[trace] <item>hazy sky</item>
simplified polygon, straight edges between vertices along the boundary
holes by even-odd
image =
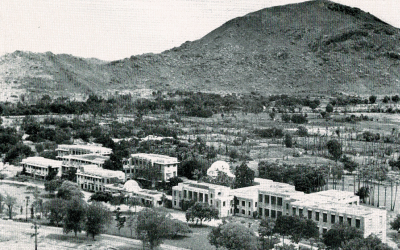
[[[267,7],[303,1],[287,0],[0,0],[0,55],[18,50],[40,52],[50,51],[57,54],[64,53],[82,57],[94,57],[105,60],[121,59],[133,55],[151,52],[156,53],[178,46],[187,41],[192,41],[200,38],[230,19]],[[336,2],[359,8],[374,15],[396,27],[400,28],[400,0],[336,0]]]

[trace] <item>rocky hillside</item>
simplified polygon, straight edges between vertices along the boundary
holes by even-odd
[[[244,92],[257,91],[263,94],[287,93],[292,94],[331,94],[337,92],[344,92],[354,94],[384,94],[400,88],[400,30],[359,9],[349,7],[324,0],[319,0],[264,9],[229,21],[197,41],[189,42],[160,54],[145,54],[111,62],[104,62],[93,59],[82,59],[67,55],[39,54],[16,52],[0,58],[0,81],[9,84],[16,84],[29,91],[56,91],[59,95],[69,93],[112,92],[126,90],[150,89],[157,90],[185,90],[219,92]]]

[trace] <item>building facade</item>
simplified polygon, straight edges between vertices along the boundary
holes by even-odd
[[[50,171],[57,171],[57,176],[61,176],[62,172],[61,173],[61,168],[62,162],[60,161],[45,158],[41,157],[30,157],[23,159],[20,164],[23,168],[25,168],[27,173],[32,176],[37,176],[41,178],[45,178],[48,175]]]
[[[124,161],[124,171],[128,179],[129,178],[134,178],[153,179],[156,181],[167,181],[171,178],[177,176],[178,167],[179,163],[176,157],[171,157],[163,155],[153,154],[137,153],[139,154],[132,154],[130,158]]]
[[[77,177],[77,182],[80,187],[84,190],[93,192],[100,191],[105,191],[105,185],[110,184],[122,182],[124,181],[125,177],[124,173],[121,171],[114,171],[101,168],[95,165],[83,165],[78,168],[76,175]]]
[[[99,155],[108,156],[112,153],[112,149],[100,146],[97,144],[77,145],[59,144],[56,149],[58,157],[61,157],[67,155],[77,155],[94,154]]]
[[[328,190],[310,194],[306,194],[300,191],[296,191],[294,186],[287,184],[274,182],[270,180],[258,179],[254,181],[255,186],[237,189],[231,189],[228,187],[212,184],[193,181],[186,181],[173,187],[172,198],[173,208],[178,209],[182,209],[184,201],[188,201],[193,200],[199,202],[205,202],[219,210],[219,217],[233,216],[231,215],[246,217],[259,217],[264,218],[269,217],[275,219],[282,215],[292,215],[303,216],[313,220],[317,223],[319,230],[321,234],[327,231],[336,223],[348,223],[352,226],[361,229],[366,237],[372,233],[376,235],[384,242],[386,242],[386,210],[377,208],[366,207],[359,205],[359,197],[350,192],[335,190]]]
[[[173,208],[178,209],[182,209],[184,201],[188,201],[192,200],[206,203],[215,208],[219,210],[219,217],[225,217],[229,216],[233,214],[233,196],[230,195],[230,188],[228,187],[206,183],[199,183],[195,181],[187,181],[183,183],[180,183],[172,188],[172,204]]]

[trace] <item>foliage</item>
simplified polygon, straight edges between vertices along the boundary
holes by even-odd
[[[233,188],[235,180],[233,177],[227,176],[229,175],[224,172],[220,171],[218,171],[217,177],[205,176],[202,177],[201,180],[203,182],[219,185],[220,185]]]
[[[122,212],[121,214],[120,207],[118,207],[115,212],[116,214],[115,220],[117,224],[116,223],[116,228],[117,226],[119,233],[120,231],[120,229],[123,228],[126,221],[126,217],[125,216],[121,216]]]
[[[330,104],[329,103],[326,107],[326,109],[325,109],[327,113],[332,113],[333,111],[333,106]]]
[[[168,217],[167,217],[163,225],[166,230],[167,234],[168,237],[173,238],[179,235],[185,235],[191,233],[192,233],[192,231],[187,223],[181,221],[177,219],[172,219]]]
[[[87,208],[86,215],[85,230],[88,235],[91,234],[93,238],[93,240],[95,236],[99,234],[104,231],[104,226],[108,225],[111,221],[111,213],[109,209],[107,208],[102,204],[98,202],[91,202],[88,206]]]
[[[284,141],[285,145],[287,148],[291,148],[293,146],[292,135],[288,133],[286,133],[285,136]]]
[[[261,137],[264,138],[282,138],[284,136],[283,131],[281,128],[272,127],[274,128],[262,129],[257,129],[253,132]]]
[[[84,197],[84,196],[77,183],[74,183],[70,181],[64,181],[58,190],[57,195],[57,197],[67,200],[70,200],[74,198],[83,199]]]
[[[333,139],[327,142],[327,147],[329,152],[335,160],[335,161],[339,160],[342,154],[342,147],[340,143],[337,140]]]
[[[200,221],[201,226],[203,221],[210,221],[213,219],[218,219],[218,210],[207,203],[200,202],[196,202],[195,204],[186,211],[186,221],[189,222],[194,222],[195,219],[201,220]],[[196,226],[197,224],[197,220],[196,221]]]
[[[115,171],[122,171],[123,169],[122,158],[119,157],[114,154],[116,153],[112,153],[110,156],[110,159],[106,160],[103,165],[103,168]]]
[[[97,191],[97,192],[91,195],[89,201],[90,201],[107,202],[111,201],[112,197],[112,194],[109,192],[101,191]]]
[[[50,166],[48,166],[48,173],[45,177],[45,178],[46,181],[50,181],[54,179],[57,176],[58,170],[57,168],[53,168]]]
[[[6,154],[3,161],[5,162],[9,162],[15,165],[16,164],[21,160],[24,158],[31,157],[29,156],[34,156],[34,153],[29,146],[25,145],[21,143],[18,143],[12,147],[11,148]]]
[[[346,223],[339,223],[341,224],[336,224],[332,226],[332,228],[323,235],[323,241],[326,246],[331,249],[338,249],[344,242],[357,238],[363,239],[363,232],[360,230],[354,227],[352,227]]]
[[[394,220],[390,222],[390,228],[394,230],[399,231],[400,229],[400,214],[398,214]]]
[[[342,244],[341,249],[344,250],[394,250],[386,244],[382,242],[376,235],[370,235],[366,238],[355,238],[350,240],[343,243]]]
[[[345,170],[351,173],[355,170],[357,169],[358,165],[358,163],[350,159],[351,158],[345,155],[343,155],[343,156],[340,160],[343,164]]]
[[[59,188],[60,188],[63,182],[61,179],[57,178],[51,180],[47,180],[44,185],[45,187],[45,191],[47,191],[51,193],[53,193]]]
[[[50,159],[57,160],[56,155],[57,157],[57,152],[54,150],[46,150],[44,151],[39,153],[39,157],[40,156],[44,158]]]
[[[235,223],[227,223],[218,226],[217,228],[213,228],[209,234],[208,237],[210,244],[211,244],[218,248],[223,247],[230,250],[257,250],[257,238],[252,230],[242,225]]]
[[[251,169],[249,168],[245,162],[243,162],[240,166],[235,169],[235,180],[234,184],[235,188],[239,188],[251,186],[253,185],[254,178],[255,176],[255,172]]]
[[[290,236],[293,242],[298,243],[301,239],[318,238],[319,236],[319,232],[317,224],[313,221],[303,217],[295,216],[288,216],[284,215],[278,217],[275,223],[274,232],[280,234],[283,238],[283,240],[285,236]]]
[[[375,134],[375,133],[368,131],[363,132],[363,136],[362,134],[364,140],[368,142],[372,142],[379,141],[380,139],[380,134],[378,133]]]
[[[297,130],[297,134],[301,137],[305,137],[308,136],[308,132],[307,128],[303,126],[299,126]]]
[[[284,165],[280,165],[274,162],[261,161],[258,165],[259,177],[272,180],[278,182],[282,182],[290,184],[294,184],[297,191],[302,191],[308,193],[316,191],[322,187],[326,184],[325,179],[326,174],[327,176],[327,168],[323,167],[311,167],[304,165],[295,165],[297,166],[282,164]]]
[[[190,158],[192,159],[185,160],[181,163],[181,167],[179,168],[178,169],[178,174],[179,176],[183,176],[189,179],[194,179],[193,174],[196,169],[201,171],[203,174],[208,168],[208,166],[203,162],[196,158]]]
[[[260,248],[263,249],[272,249],[276,243],[278,243],[276,239],[272,237],[273,235],[275,224],[275,220],[269,217],[266,218],[261,220],[259,226],[258,231],[259,237],[261,244]]]
[[[12,219],[12,212],[13,208],[17,203],[17,198],[8,194],[6,194],[6,196],[4,200],[4,204],[8,207],[8,211],[9,219]]]
[[[49,200],[44,203],[44,210],[47,217],[50,221],[51,224],[55,224],[58,228],[60,222],[63,220],[66,212],[66,208],[67,202],[64,200],[60,198],[55,198]]]
[[[162,243],[164,239],[170,235],[170,232],[167,231],[167,228],[165,223],[167,219],[166,215],[159,212],[153,209],[145,208],[139,212],[137,216],[136,231],[138,236],[140,240],[142,240],[144,246],[149,244],[150,249],[154,249]]]
[[[67,201],[67,202],[64,219],[63,220],[63,231],[67,234],[72,231],[76,234],[74,235],[77,236],[77,233],[82,231],[84,228],[84,224],[86,217],[87,205],[83,200],[76,197],[74,197]]]
[[[377,96],[371,95],[369,98],[369,102],[370,104],[374,104],[376,102]]]
[[[70,181],[71,182],[75,182],[76,180],[76,175],[77,169],[75,168],[70,168],[70,169],[62,173],[61,179]]]
[[[300,114],[293,114],[290,119],[293,122],[291,123],[299,124],[303,124],[308,122],[306,115]]]
[[[369,187],[359,187],[361,188],[357,190],[356,195],[360,197],[360,199],[364,202],[362,203],[366,203],[365,199],[370,196],[370,191]]]

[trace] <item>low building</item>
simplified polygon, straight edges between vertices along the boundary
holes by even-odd
[[[67,155],[78,155],[93,154],[105,156],[109,156],[112,152],[112,149],[100,146],[99,144],[95,144],[77,145],[59,144],[56,149],[59,158],[60,157]]]
[[[275,219],[282,215],[292,215],[303,216],[313,220],[317,223],[321,234],[327,231],[336,223],[348,223],[352,226],[361,229],[366,237],[372,233],[376,235],[384,242],[386,241],[386,210],[375,208],[367,207],[359,205],[359,197],[350,192],[337,190],[330,190],[307,194],[295,190],[295,186],[291,185],[258,178],[255,178],[253,186],[237,189],[232,189],[224,186],[188,180],[183,182],[172,188],[172,206],[176,209],[182,209],[185,201],[193,200],[199,202],[205,202],[219,210],[219,217],[233,216],[231,215],[246,217],[259,217],[264,218],[269,217]]]
[[[364,237],[368,237],[370,234],[374,234],[380,238],[385,244],[386,240],[386,220],[387,212],[385,209],[381,209],[363,206],[321,201],[304,199],[290,203],[290,215],[297,215],[304,216],[316,222],[318,226],[320,234],[327,232],[335,223],[346,223],[363,231]]]
[[[224,186],[206,183],[201,183],[194,181],[189,181],[184,182],[180,183],[172,188],[172,203],[173,208],[178,209],[182,209],[184,201],[188,201],[192,200],[200,202],[204,202],[218,209],[219,213],[219,217],[225,217],[233,215],[233,197],[230,193],[230,188]]]
[[[148,180],[153,177],[155,181],[167,181],[171,178],[177,176],[178,166],[179,163],[176,157],[172,157],[156,154],[152,154],[138,153],[136,154],[132,154],[130,158],[124,161],[124,171],[127,178],[142,178]]]
[[[62,163],[61,161],[49,159],[41,157],[30,157],[23,159],[20,164],[23,168],[25,168],[27,173],[32,176],[44,178],[48,175],[50,171],[55,170],[53,171],[57,171],[57,176],[61,176],[61,167]]]
[[[78,168],[76,175],[77,177],[77,182],[80,187],[84,190],[95,192],[98,191],[105,191],[105,186],[103,185],[116,183],[124,181],[125,177],[124,173],[121,171],[114,171],[100,168],[96,165],[83,165]]]
[[[64,173],[72,168],[76,169],[80,166],[85,165],[95,165],[101,168],[102,168],[105,162],[105,161],[109,159],[109,156],[105,156],[94,154],[88,154],[84,155],[64,155],[57,158],[61,161],[62,161],[62,173]]]
[[[163,205],[163,199],[164,193],[158,191],[142,189],[136,181],[132,180],[129,180],[123,185],[119,183],[117,184],[109,184],[105,185],[105,191],[111,192],[113,194],[122,194],[127,198],[131,197],[136,199],[140,202],[145,206],[152,207],[159,207]]]

